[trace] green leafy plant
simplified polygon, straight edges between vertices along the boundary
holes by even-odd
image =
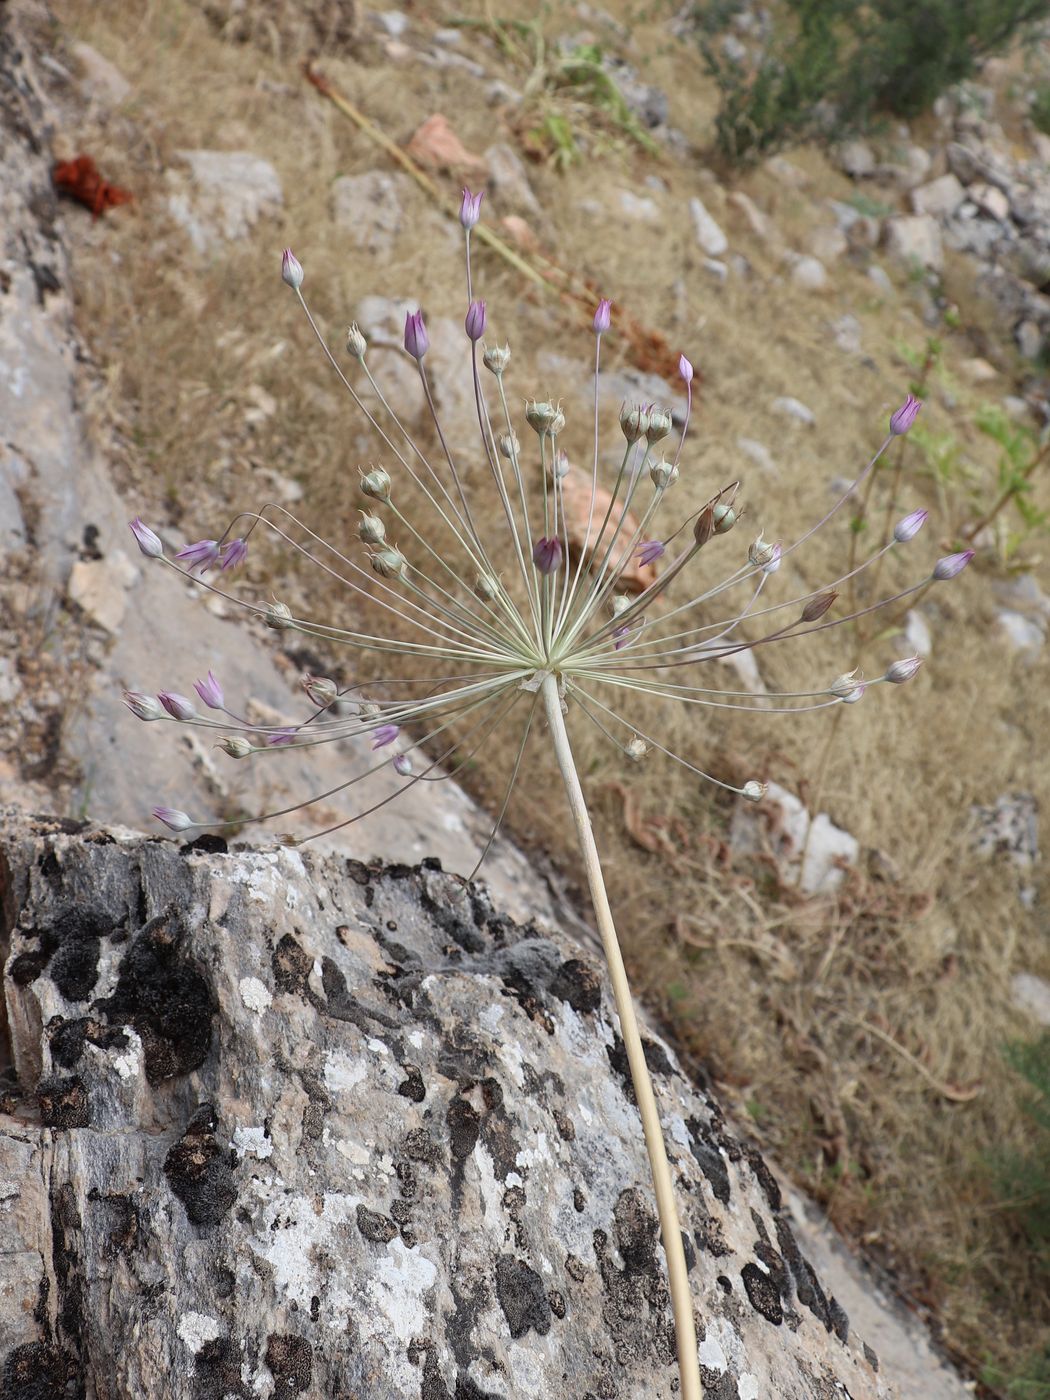
[[[1038,129],[1046,134],[1050,134],[1050,82],[1043,82],[1037,88],[1029,109],[1029,114],[1033,122]]]

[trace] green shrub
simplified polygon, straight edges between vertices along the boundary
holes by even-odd
[[[1050,135],[1050,83],[1043,83],[1037,88],[1030,106],[1030,116],[1037,129]]]
[[[881,113],[911,118],[926,109],[949,87],[974,74],[979,59],[1004,47],[1019,32],[1050,15],[1050,0],[783,0],[771,37],[760,52],[741,60],[736,45],[727,50],[716,24],[726,24],[732,9],[724,4],[696,11],[699,40],[707,68],[721,88],[722,102],[717,122],[717,144],[724,155],[737,163],[754,159],[815,136],[835,140],[868,128]]]

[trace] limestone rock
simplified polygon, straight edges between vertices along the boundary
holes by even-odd
[[[330,194],[333,219],[357,247],[373,254],[389,254],[393,249],[404,222],[403,196],[411,191],[408,177],[376,170],[356,176],[341,176],[333,182]]]
[[[724,232],[699,198],[694,196],[689,202],[689,209],[698,243],[701,249],[711,258],[720,258],[728,249],[728,240]]]
[[[816,256],[800,256],[793,263],[791,270],[791,280],[798,287],[806,291],[821,291],[827,286],[828,278],[826,269],[823,263]]]
[[[571,943],[501,916],[482,893],[429,866],[385,868],[283,848],[226,852],[220,843],[182,845],[41,820],[18,827],[6,813],[0,844],[10,945],[4,981],[21,1093],[8,1094],[0,1124],[1,1182],[24,1182],[15,1210],[0,1210],[6,1288],[0,1295],[0,1365],[49,1395],[72,1375],[91,1392],[169,1400],[231,1395],[396,1397],[604,1395],[609,1400],[671,1400],[676,1383],[671,1316],[640,1128],[601,974]],[[667,1048],[648,1042],[686,1233],[707,1394],[890,1400],[894,1393],[799,1249],[776,1181],[756,1150],[732,1137],[716,1104],[685,1079]]]
[[[855,179],[863,178],[872,174],[876,167],[876,158],[870,146],[859,140],[849,140],[840,145],[836,153],[838,165],[843,172]]]
[[[126,99],[131,91],[131,84],[115,65],[91,45],[85,42],[77,42],[72,47],[72,52],[80,68],[81,87],[89,98],[107,107],[116,107]]]
[[[118,633],[127,607],[127,591],[139,578],[139,570],[122,550],[116,548],[109,556],[95,560],[77,560],[72,567],[68,588],[69,598],[82,610],[89,620],[110,634]]]
[[[487,175],[487,168],[483,159],[465,147],[446,117],[439,113],[428,118],[417,128],[408,145],[407,152],[416,162],[428,168],[447,169],[460,173],[463,177],[484,180]]]
[[[929,215],[940,218],[947,217],[955,213],[966,197],[966,190],[954,174],[948,173],[911,191],[910,200],[913,213],[920,216]]]
[[[484,158],[489,170],[488,192],[494,203],[501,211],[511,209],[538,219],[542,217],[542,208],[529,181],[523,162],[513,147],[505,143],[496,143],[485,150]]]
[[[938,272],[943,268],[943,249],[939,224],[931,215],[897,216],[888,220],[885,227],[885,242],[887,250],[890,254],[903,262],[916,264]]]
[[[250,152],[209,150],[182,150],[178,157],[188,168],[188,175],[181,170],[168,170],[167,177],[171,189],[168,206],[173,219],[185,229],[198,252],[206,252],[221,244],[243,238],[261,217],[275,214],[283,204],[283,191],[277,172],[268,161]]]
[[[799,798],[776,783],[769,783],[765,797],[757,806],[741,799],[735,809],[730,831],[730,846],[736,853],[769,852],[790,871],[797,872],[801,863],[799,886],[805,893],[819,893],[835,889],[843,879],[845,866],[854,864],[859,854],[859,842],[850,833],[836,826],[825,812],[812,816]]]

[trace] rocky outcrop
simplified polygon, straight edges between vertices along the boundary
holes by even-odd
[[[676,1389],[672,1321],[640,1127],[601,972],[575,945],[501,915],[484,894],[426,863],[419,867],[373,865],[286,848],[230,852],[212,837],[186,845],[0,813],[0,879],[7,943],[4,984],[16,1078],[0,1105],[0,1393],[198,1400],[203,1396],[465,1397],[670,1397]],[[665,1044],[647,1043],[677,1184],[697,1314],[705,1394],[730,1400],[890,1397],[876,1364],[799,1250],[775,1180],[758,1153],[729,1132],[716,1103],[687,1080]]]

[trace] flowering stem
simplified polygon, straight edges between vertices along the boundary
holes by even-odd
[[[699,1400],[702,1394],[698,1363],[698,1352],[691,1296],[680,1228],[662,1130],[634,1010],[633,1001],[617,937],[584,795],[577,773],[562,712],[557,675],[547,673],[541,687],[547,719],[577,833],[596,918],[607,961],[616,1006],[648,1152],[668,1272],[674,1317],[682,1400]]]

